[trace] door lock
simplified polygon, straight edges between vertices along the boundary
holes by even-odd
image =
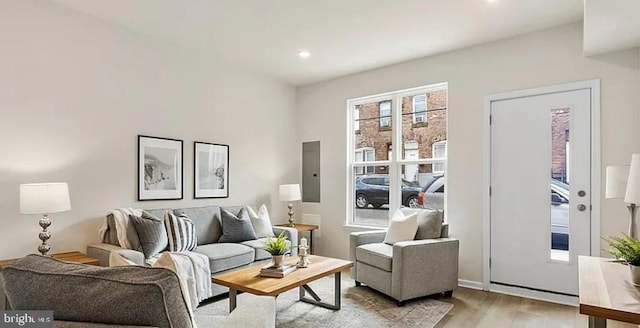
[[[577,207],[578,210],[581,211],[585,211],[586,209],[586,205],[583,204],[579,204]]]

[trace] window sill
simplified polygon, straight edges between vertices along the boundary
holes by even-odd
[[[412,128],[415,128],[428,127],[428,122],[415,122],[412,124]]]
[[[350,224],[346,224],[342,226],[343,230],[350,231],[350,232],[363,231],[371,231],[384,230],[384,231],[388,230],[388,228],[382,227],[377,227],[361,225]]]
[[[384,131],[391,131],[392,129],[392,127],[390,126],[381,126],[381,128],[380,126],[378,130],[379,132]]]

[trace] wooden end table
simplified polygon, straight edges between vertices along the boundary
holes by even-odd
[[[579,256],[579,312],[589,316],[589,328],[603,328],[607,326],[607,319],[621,321],[640,325],[640,289],[630,282],[630,274],[628,266],[612,259],[586,256]]]
[[[57,253],[50,255],[54,258],[65,261],[70,262],[90,265],[99,266],[99,260],[91,257],[81,252],[74,251],[72,252]],[[13,264],[20,259],[16,257],[16,259],[0,260],[0,276],[3,269],[4,268]],[[4,305],[5,310],[10,310],[10,305],[6,296],[7,295],[2,295],[4,299],[5,304]],[[1,293],[4,294],[4,289]]]
[[[276,296],[299,286],[299,300],[308,303],[333,310],[339,310],[341,306],[341,272],[352,267],[354,262],[338,259],[310,255],[308,259],[312,262],[308,268],[299,268],[282,278],[273,278],[260,276],[260,271],[264,264],[253,265],[242,269],[212,276],[212,282],[229,288],[229,312],[232,312],[236,307],[237,301],[236,299],[238,290],[256,295],[271,296]],[[334,304],[330,304],[323,302],[319,296],[312,290],[308,283],[327,276],[335,274],[334,289]],[[290,258],[285,261],[289,264],[295,264],[298,258]],[[306,292],[314,298],[312,299],[304,297]]]
[[[275,226],[282,227],[292,228],[297,229],[298,233],[309,232],[309,250],[312,255],[313,253],[313,231],[318,229],[319,227],[320,226],[310,224],[294,223],[294,227],[291,227],[287,224],[279,224]]]

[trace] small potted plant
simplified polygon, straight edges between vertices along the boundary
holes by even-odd
[[[640,241],[623,233],[623,237],[613,237],[605,238],[603,239],[609,243],[609,253],[618,259],[624,260],[628,265],[630,269],[631,281],[634,285],[640,285]]]
[[[264,250],[272,255],[273,264],[277,267],[282,267],[284,259],[284,255],[291,249],[286,244],[287,239],[282,231],[276,238],[269,238],[265,245]]]

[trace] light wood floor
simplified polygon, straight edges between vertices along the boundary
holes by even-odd
[[[458,288],[454,293],[452,298],[438,298],[438,300],[450,303],[454,305],[453,309],[439,322],[436,328],[452,327],[486,327],[490,328],[507,327],[551,327],[555,328],[574,327],[588,327],[588,317],[577,313],[579,308],[501,294],[464,288]],[[639,327],[634,325],[608,320],[607,328],[632,327]]]

